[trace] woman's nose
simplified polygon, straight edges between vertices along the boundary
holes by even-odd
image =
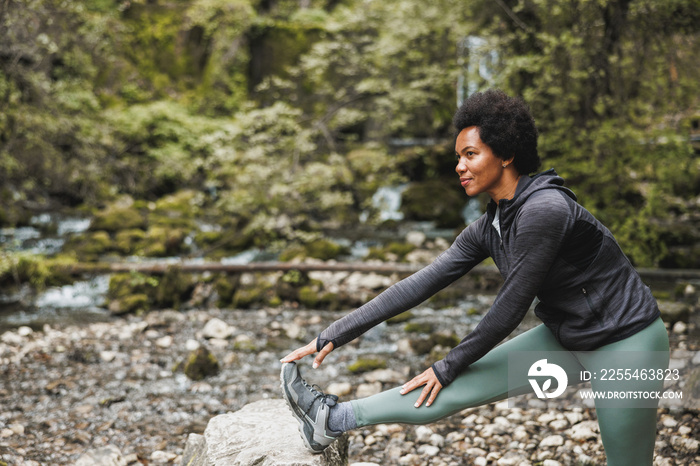
[[[467,171],[466,161],[465,163],[464,157],[459,157],[457,160],[457,164],[455,170],[458,173],[462,173]]]

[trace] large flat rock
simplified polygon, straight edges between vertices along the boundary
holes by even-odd
[[[298,431],[298,422],[293,416],[282,399],[256,401],[247,405],[238,411],[217,416],[210,420],[203,435],[191,434],[188,438],[181,466],[245,466],[249,465],[264,466],[280,465],[291,466],[346,466],[348,461],[348,445],[347,436],[343,436],[321,454],[313,454],[306,449]]]

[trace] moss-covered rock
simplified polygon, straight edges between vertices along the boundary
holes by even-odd
[[[254,339],[247,335],[241,334],[236,337],[233,343],[233,347],[236,351],[249,352],[256,352],[258,349],[255,343]]]
[[[316,308],[320,300],[319,294],[319,290],[315,287],[311,286],[304,286],[299,289],[298,296],[299,302],[308,309],[312,309]]]
[[[131,295],[140,293],[147,295],[152,294],[159,284],[159,280],[157,278],[136,272],[129,272],[127,273],[119,273],[111,275],[107,294],[107,298],[112,300],[122,298]]]
[[[49,284],[52,284],[52,273],[46,259],[42,256],[33,254],[26,252],[18,252],[0,251],[0,286],[13,285],[19,285],[27,282],[36,288],[42,288]]]
[[[214,288],[218,296],[218,305],[221,307],[226,307],[232,304],[234,295],[238,287],[240,275],[236,274],[237,275],[221,275],[214,280]]]
[[[451,349],[450,347],[446,347],[441,345],[437,345],[430,349],[429,356],[430,361],[436,361],[444,359]]]
[[[308,257],[310,257],[322,260],[328,260],[335,259],[342,255],[350,253],[348,247],[347,247],[326,239],[320,239],[306,244],[305,247]]]
[[[285,262],[295,259],[313,258],[323,260],[329,260],[336,259],[341,256],[349,253],[349,248],[327,239],[320,238],[309,242],[303,245],[297,244],[293,244],[284,249],[280,254],[279,260]]]
[[[182,302],[188,298],[194,286],[195,282],[192,275],[183,273],[181,269],[175,265],[167,269],[163,276],[159,281],[154,297],[154,303],[160,307],[179,307]]]
[[[108,308],[113,315],[122,315],[132,313],[138,314],[147,311],[150,306],[150,301],[148,296],[142,293],[138,293],[119,298],[111,301],[108,306]]]
[[[460,340],[458,336],[453,333],[442,333],[439,332],[433,333],[428,337],[418,338],[411,339],[409,342],[411,347],[415,353],[421,355],[430,353],[434,348],[438,348],[436,351],[444,351],[439,348],[448,348],[448,350],[459,344]]]
[[[209,350],[203,347],[201,347],[189,354],[184,366],[184,374],[190,379],[196,381],[202,380],[207,377],[215,375],[219,373],[220,367],[217,359]]]
[[[687,303],[659,300],[658,305],[663,321],[671,325],[679,321],[688,322],[690,314],[690,307]]]
[[[140,229],[128,229],[126,230],[122,230],[116,233],[113,245],[113,249],[120,253],[129,255],[134,254],[138,254],[143,246],[143,243],[146,237],[146,233]]]
[[[103,230],[112,233],[120,230],[137,228],[142,229],[146,229],[146,217],[139,211],[130,206],[129,207],[121,206],[113,206],[97,213],[94,217],[89,230]]]
[[[404,323],[408,321],[414,317],[414,314],[410,311],[406,311],[402,313],[395,316],[386,320],[387,324],[392,325],[403,323]]]
[[[405,324],[404,331],[408,333],[419,333],[428,334],[433,331],[434,325],[430,323],[424,322],[420,323],[416,322],[410,322]]]
[[[431,338],[435,344],[441,346],[449,348],[453,348],[459,344],[461,340],[456,334],[452,333],[445,333],[439,332],[431,335]]]
[[[251,307],[256,304],[260,304],[264,302],[265,294],[269,287],[261,286],[255,286],[253,287],[240,288],[235,291],[232,301],[233,307],[237,308],[246,309]]]
[[[143,241],[143,255],[150,257],[165,257],[177,255],[187,251],[184,241],[186,235],[184,231],[180,229],[173,229],[160,226],[154,226],[149,228]]]
[[[404,261],[407,255],[416,249],[416,246],[412,244],[403,242],[392,242],[388,244],[380,247],[374,247],[370,248],[364,260],[370,260],[374,259],[383,261],[398,262]]]
[[[428,354],[434,346],[433,341],[429,338],[426,337],[422,338],[411,338],[409,341],[410,346],[416,354],[421,355]]]
[[[283,262],[287,262],[297,258],[302,259],[306,257],[306,250],[302,245],[294,244],[296,245],[291,245],[286,248],[281,252],[279,256],[279,260]]]
[[[114,244],[108,232],[104,231],[94,231],[71,237],[67,242],[64,248],[65,252],[73,253],[82,261],[94,261],[100,256],[105,254],[113,250]]]
[[[353,363],[348,366],[348,370],[352,373],[357,374],[372,371],[378,369],[383,369],[387,368],[385,359],[377,358],[359,358]]]

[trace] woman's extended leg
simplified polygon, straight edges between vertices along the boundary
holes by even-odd
[[[606,453],[608,466],[646,466],[652,464],[656,433],[658,399],[645,397],[645,393],[658,392],[663,389],[663,379],[657,375],[668,367],[669,355],[668,334],[660,317],[651,325],[628,338],[602,347],[592,352],[576,353],[583,366],[594,375],[591,381],[593,391],[605,394],[606,399],[596,398],[596,409],[603,445]],[[609,400],[609,394],[613,394],[613,398]]]
[[[508,361],[510,352],[546,352],[552,358],[549,362],[561,366],[567,373],[569,380],[578,380],[579,373],[582,368],[577,359],[557,342],[549,329],[542,324],[495,348],[481,359],[472,365],[449,385],[441,390],[431,407],[422,406],[415,409],[414,404],[420,394],[420,389],[401,396],[399,387],[365,398],[351,401],[358,427],[383,423],[391,423],[424,424],[436,421],[466,408],[473,407],[504,399],[515,392],[532,391],[528,381],[527,368],[523,368],[522,377],[516,377],[520,386],[509,384]]]

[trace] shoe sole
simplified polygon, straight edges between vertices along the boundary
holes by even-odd
[[[315,454],[320,454],[324,450],[315,450],[310,444],[304,432],[304,429],[307,425],[304,419],[304,414],[297,413],[296,404],[290,397],[284,378],[284,371],[285,365],[291,363],[285,363],[280,372],[280,379],[282,392],[288,408],[292,414],[299,422],[298,431],[302,439],[307,450]]]

